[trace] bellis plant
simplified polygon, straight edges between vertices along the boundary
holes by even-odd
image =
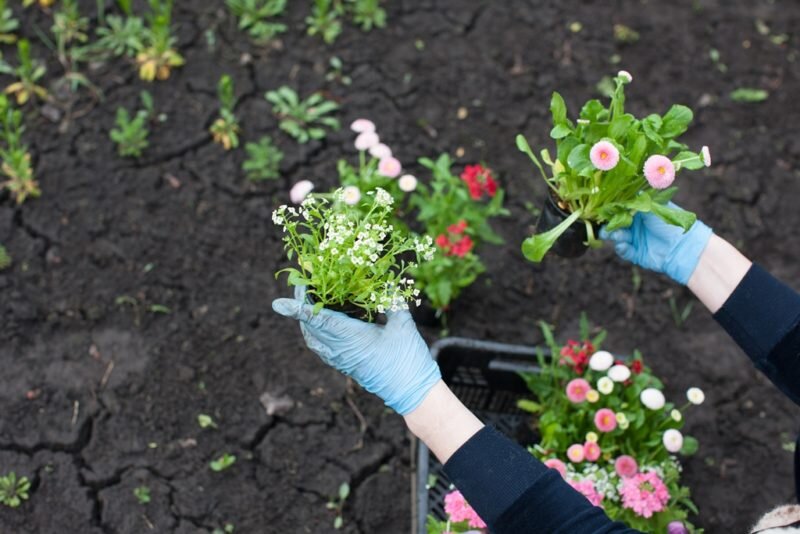
[[[688,402],[679,408],[665,400],[661,383],[644,364],[638,351],[631,359],[623,360],[599,348],[605,337],[603,330],[590,340],[590,327],[584,316],[581,322],[581,341],[569,341],[563,345],[556,342],[549,326],[542,324],[544,336],[553,356],[547,360],[541,353],[538,360],[543,372],[523,375],[537,401],[519,400],[520,408],[537,414],[541,442],[530,450],[549,467],[557,470],[572,487],[584,495],[592,504],[602,507],[609,517],[644,532],[666,532],[668,525],[679,522],[690,532],[696,532],[687,519],[689,512],[697,513],[688,489],[680,484],[681,465],[676,454],[690,455],[697,451],[697,440],[681,432],[687,407],[701,403],[704,397],[700,388],[690,388],[687,394]]]
[[[651,212],[668,223],[688,230],[696,220],[696,215],[667,204],[678,189],[671,186],[680,171],[700,169],[711,164],[710,152],[706,146],[697,154],[678,140],[692,120],[693,114],[689,107],[674,104],[664,115],[652,114],[640,120],[625,110],[625,86],[633,81],[631,75],[621,70],[615,79],[615,88],[608,107],[598,100],[590,100],[582,108],[575,123],[568,118],[566,105],[560,94],[553,93],[550,107],[554,125],[549,135],[558,147],[554,158],[546,148],[540,152],[541,160],[534,154],[525,138],[519,134],[516,140],[518,148],[529,156],[542,175],[550,191],[551,199],[564,214],[563,222],[553,228],[528,238],[523,244],[523,253],[530,261],[539,262],[560,236],[576,223],[586,227],[586,243],[590,246],[601,246],[595,234],[599,225],[606,225],[609,231],[629,226],[636,212]]]
[[[296,266],[279,271],[276,276],[286,272],[290,286],[304,286],[310,301],[314,302],[316,312],[324,307],[355,313],[371,321],[378,313],[408,309],[408,301],[418,301],[420,293],[409,276],[409,271],[416,267],[419,261],[429,261],[434,252],[431,239],[413,237],[391,224],[394,200],[388,192],[379,188],[352,203],[346,201],[346,192],[343,187],[330,195],[330,199],[317,195],[308,196],[298,208],[281,206],[273,214],[273,222],[284,229],[284,241],[288,259],[295,262]],[[410,262],[403,259],[410,256]]]

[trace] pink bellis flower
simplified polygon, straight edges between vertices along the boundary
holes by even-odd
[[[314,189],[314,185],[311,181],[307,180],[301,180],[292,187],[290,191],[290,199],[292,203],[297,204],[301,204],[312,190]]]
[[[584,480],[580,481],[570,481],[567,483],[589,500],[590,503],[594,506],[601,506],[602,502],[602,496],[597,491],[592,481],[588,480]]]
[[[577,443],[570,446],[567,450],[567,456],[569,460],[573,463],[579,463],[583,461],[585,457],[585,454],[583,445]]]
[[[674,182],[676,170],[674,165],[670,159],[662,155],[652,155],[646,161],[644,167],[644,174],[646,179],[653,188],[661,190],[669,187]]]
[[[601,450],[599,446],[596,442],[588,441],[584,443],[584,456],[587,461],[591,462],[595,462],[599,459],[601,454]]]
[[[580,378],[576,378],[569,382],[566,387],[566,394],[571,403],[580,403],[584,401],[588,392],[592,389],[590,384],[584,379]]]
[[[607,408],[602,408],[596,412],[594,419],[595,425],[600,432],[606,433],[615,430],[617,426],[616,414],[611,410]]]
[[[605,140],[601,140],[594,145],[590,151],[590,159],[595,168],[602,171],[609,171],[616,167],[620,158],[619,150],[610,142]]]
[[[614,465],[616,473],[623,478],[634,476],[638,471],[638,465],[636,461],[632,456],[626,455],[620,455],[615,461]]]
[[[567,472],[565,463],[560,460],[556,458],[552,458],[543,462],[546,467],[556,470],[562,477],[566,477]]]
[[[396,158],[392,157],[388,157],[380,160],[378,167],[378,174],[390,178],[395,178],[400,175],[402,170],[402,166],[400,162]]]
[[[358,133],[371,132],[375,132],[376,128],[375,124],[371,121],[367,119],[361,118],[354,121],[351,125],[351,130]]]
[[[359,134],[355,141],[355,148],[360,151],[366,151],[379,144],[380,140],[377,134],[373,132],[364,132]]]
[[[381,159],[392,157],[392,152],[390,148],[386,145],[382,143],[379,143],[369,148],[369,152],[371,156],[380,160]]]

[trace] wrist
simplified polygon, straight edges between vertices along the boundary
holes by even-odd
[[[697,266],[688,282],[688,287],[704,304],[712,313],[716,313],[725,303],[752,266],[752,262],[729,243],[720,237],[713,235],[702,253]]]

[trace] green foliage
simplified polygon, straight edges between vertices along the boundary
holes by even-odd
[[[4,74],[18,80],[5,87],[5,93],[15,95],[17,104],[21,106],[35,97],[46,99],[48,95],[47,91],[37,83],[46,75],[46,69],[43,64],[33,61],[30,55],[30,42],[26,39],[20,39],[17,43],[18,66],[14,67],[5,61],[0,53],[0,74]]]
[[[0,0],[0,43],[9,44],[16,42],[17,38],[15,34],[19,27],[19,21],[14,16],[13,10],[8,5],[7,0]]]
[[[0,270],[3,270],[11,266],[12,262],[12,259],[5,247],[0,243]]]
[[[199,414],[197,417],[198,424],[202,429],[211,428],[217,429],[217,425],[214,421],[212,417],[206,414]]]
[[[30,482],[27,477],[23,476],[18,478],[13,471],[4,476],[0,477],[0,503],[12,508],[16,508],[20,506],[23,501],[29,499]]]
[[[280,174],[279,170],[283,155],[282,151],[274,145],[270,137],[266,136],[260,139],[257,143],[247,143],[245,147],[248,157],[243,163],[242,168],[245,172],[248,179],[255,181],[270,180],[278,178]]]
[[[344,66],[342,61],[339,57],[333,56],[329,61],[330,71],[326,75],[326,81],[331,82],[338,82],[345,86],[350,86],[352,82],[351,77],[344,74]]]
[[[340,108],[336,103],[325,99],[321,94],[315,93],[302,101],[294,90],[286,86],[282,86],[278,90],[266,92],[265,97],[273,106],[273,111],[280,120],[280,128],[301,143],[306,143],[311,140],[323,139],[327,134],[326,129],[337,130],[341,127],[338,119],[328,116]]]
[[[228,453],[225,453],[217,459],[210,462],[209,465],[212,471],[219,472],[223,471],[231,467],[236,461],[236,456]]]
[[[132,16],[124,17],[112,15],[107,17],[105,26],[100,26],[96,31],[99,38],[94,45],[95,50],[118,57],[123,56],[132,58],[143,48],[147,30],[141,18]]]
[[[27,148],[22,139],[24,129],[22,112],[14,107],[6,95],[0,95],[0,144],[0,159],[2,163],[0,171],[8,180],[0,183],[0,190],[7,188],[18,204],[22,204],[28,197],[39,197],[41,192],[34,178],[30,155]]]
[[[334,529],[339,530],[344,526],[343,513],[343,509],[346,501],[350,494],[350,487],[347,482],[343,482],[340,486],[336,497],[330,499],[326,506],[329,510],[333,510],[337,513],[333,523]]]
[[[351,0],[351,9],[353,21],[360,26],[363,31],[369,31],[374,27],[381,28],[385,27],[386,21],[386,13],[384,9],[380,7],[381,0]]]
[[[94,47],[85,44],[88,40],[89,18],[81,16],[78,5],[77,0],[61,0],[54,15],[54,23],[51,29],[55,37],[58,59],[65,71],[64,75],[60,82],[66,83],[70,91],[75,92],[79,87],[83,86],[95,91],[100,92],[93,85],[86,76],[79,72],[79,63],[88,61]]]
[[[557,92],[553,94],[550,107],[553,121],[550,137],[556,141],[557,151],[554,158],[546,148],[540,152],[541,160],[535,155],[522,135],[517,136],[517,147],[529,157],[541,174],[559,207],[571,214],[565,221],[550,231],[530,237],[523,243],[523,253],[530,261],[539,262],[555,242],[571,225],[580,222],[586,225],[589,246],[602,246],[594,235],[594,225],[607,225],[608,231],[629,226],[636,212],[651,212],[666,222],[688,230],[696,219],[694,214],[667,205],[678,188],[658,190],[650,186],[643,174],[644,163],[652,155],[670,157],[676,171],[704,168],[702,155],[688,150],[688,146],[678,141],[692,120],[693,112],[683,105],[674,105],[664,115],[652,114],[641,120],[624,111],[625,101],[624,86],[630,80],[620,75],[615,80],[614,92],[608,107],[597,100],[590,100],[582,107],[577,123],[568,119],[565,101]],[[620,154],[619,163],[610,170],[603,171],[595,167],[590,158],[590,149],[601,140],[611,143]]]
[[[342,30],[342,26],[340,18],[344,13],[344,5],[341,0],[314,0],[314,4],[311,15],[306,18],[307,32],[310,36],[319,35],[328,44],[333,43],[340,34]]]
[[[232,534],[235,532],[235,528],[233,524],[231,523],[226,523],[223,528],[215,528],[212,532],[212,534]]]
[[[749,103],[761,102],[767,100],[769,96],[768,91],[762,89],[748,88],[739,88],[730,93],[731,101]]]
[[[456,523],[449,520],[447,521],[442,521],[431,515],[427,516],[426,530],[427,534],[454,534],[471,533],[477,531],[472,527],[470,527],[468,521],[464,521]]]
[[[115,123],[116,127],[111,130],[110,135],[111,140],[116,143],[119,155],[123,157],[140,157],[149,144],[148,140],[149,132],[147,125],[152,113],[152,99],[149,93],[142,91],[141,98],[145,109],[138,110],[132,119],[127,109],[121,107],[117,109]]]
[[[639,33],[633,29],[623,24],[615,24],[613,28],[614,40],[619,43],[624,44],[630,44],[634,43],[638,41],[640,37]]]
[[[265,44],[287,30],[286,24],[276,22],[272,19],[282,16],[286,8],[286,0],[227,0],[226,3],[231,12],[239,19],[239,29],[247,31],[251,38],[258,44]]]
[[[151,500],[151,496],[150,489],[147,485],[143,485],[134,489],[133,493],[140,505],[147,505]]]
[[[210,131],[215,142],[222,145],[227,150],[233,148],[237,148],[239,144],[239,135],[240,129],[237,118],[234,114],[235,99],[233,82],[230,76],[226,74],[221,77],[218,83],[218,96],[220,103],[220,116],[211,126]]]
[[[672,318],[677,328],[681,329],[688,319],[693,309],[694,302],[690,301],[680,308],[675,297],[671,295],[669,302]]]

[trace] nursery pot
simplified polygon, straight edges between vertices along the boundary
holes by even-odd
[[[326,309],[343,313],[348,316],[360,320],[367,321],[367,316],[364,310],[350,303],[346,303],[345,305],[341,306],[332,305],[326,306]],[[305,296],[310,304],[315,304],[315,299],[310,293]],[[376,322],[374,317],[372,322]]]
[[[410,312],[416,324],[419,325],[429,327],[438,327],[442,324],[441,315],[436,308],[433,307],[427,299],[423,299],[422,303],[418,306],[410,305]]]
[[[559,256],[566,258],[575,258],[584,254],[588,248],[585,244],[588,238],[585,224],[579,220],[568,228],[556,241],[550,250]],[[570,216],[570,213],[561,208],[552,194],[548,196],[540,215],[536,229],[536,233],[542,233],[554,228]]]

